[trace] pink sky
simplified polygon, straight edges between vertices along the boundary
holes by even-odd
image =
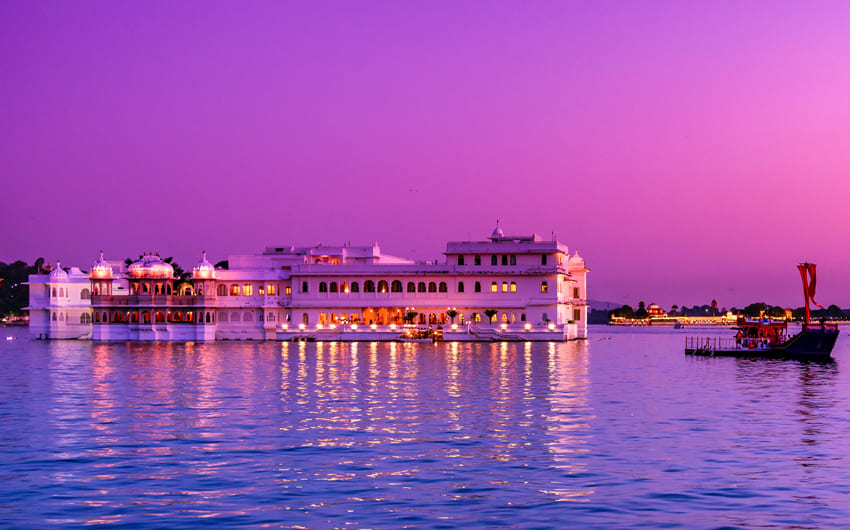
[[[850,146],[850,4],[843,2],[205,2],[35,2],[0,3],[0,167],[4,191],[0,212],[0,260],[45,258],[88,267],[101,248],[114,260],[154,249],[191,267],[205,248],[213,260],[274,245],[378,241],[385,252],[422,259],[439,257],[447,240],[486,238],[498,217],[509,234],[552,233],[583,254],[591,268],[590,298],[623,303],[703,304],[714,298],[727,307],[755,301],[800,306],[801,287],[794,265],[805,259],[819,264],[819,301],[850,307],[848,228]]]

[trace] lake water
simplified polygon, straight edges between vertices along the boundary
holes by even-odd
[[[684,332],[677,330],[592,327],[590,340],[566,343],[441,344],[225,342],[210,344],[94,344],[83,341],[28,341],[25,329],[1,329],[0,346],[0,526],[28,528],[108,523],[176,528],[211,524],[305,528],[599,527],[832,527],[850,522],[850,338],[843,332],[830,363],[685,357]],[[699,330],[708,335],[729,334],[721,328]]]

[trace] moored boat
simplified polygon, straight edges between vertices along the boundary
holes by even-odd
[[[831,360],[831,354],[839,334],[837,324],[822,321],[812,324],[810,314],[810,302],[823,308],[814,298],[816,286],[816,272],[814,264],[804,263],[797,266],[802,277],[805,300],[805,319],[800,332],[789,337],[787,327],[787,321],[767,318],[751,319],[739,317],[735,338],[686,337],[685,353],[689,355],[785,358]]]

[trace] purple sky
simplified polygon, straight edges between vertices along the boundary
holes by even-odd
[[[447,240],[485,238],[498,217],[509,234],[552,233],[583,254],[591,268],[590,297],[599,300],[689,305],[716,300],[729,307],[755,301],[800,306],[802,295],[795,264],[805,259],[819,264],[819,301],[850,307],[848,215],[850,196],[850,5],[846,2],[336,2],[4,2],[0,3],[0,166],[3,196],[0,211],[0,260],[45,258],[88,267],[101,247],[112,260],[154,249],[190,267],[205,248],[213,261],[274,245],[378,241],[386,252],[422,259],[439,257]]]

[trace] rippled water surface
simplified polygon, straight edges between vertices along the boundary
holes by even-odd
[[[0,348],[0,526],[26,528],[107,523],[168,527],[264,525],[276,527],[565,527],[832,527],[850,522],[850,337],[843,331],[831,364],[685,357],[680,330],[597,328],[589,341],[565,343],[437,344],[226,342],[210,344],[94,344],[83,341],[28,341],[25,330],[2,329]]]

